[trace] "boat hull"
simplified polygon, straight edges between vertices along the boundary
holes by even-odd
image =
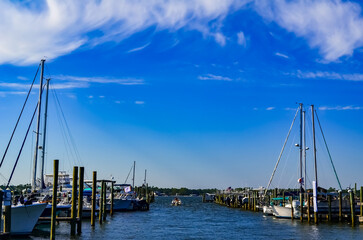
[[[40,203],[42,204],[23,205],[17,206],[13,206],[11,209],[11,234],[14,235],[26,235],[30,234],[33,230],[39,218],[45,209],[47,205],[46,203]]]

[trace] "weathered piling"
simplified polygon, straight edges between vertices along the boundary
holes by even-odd
[[[3,202],[3,192],[4,191],[0,190],[0,210],[1,208],[0,213],[0,219],[2,219],[2,211],[3,207],[2,209],[3,204],[2,206]]]
[[[95,226],[95,217],[96,203],[96,199],[97,183],[97,172],[95,171],[93,171],[92,188],[92,193],[91,214],[91,226]]]
[[[77,225],[77,233],[80,234],[81,234],[82,230],[82,220],[83,202],[83,197],[84,179],[84,167],[80,167],[79,170],[79,187],[78,204],[78,211],[77,216],[78,220]]]
[[[102,217],[103,211],[103,197],[104,185],[102,180],[101,182],[101,189],[99,201],[99,212],[98,210],[99,216],[99,223],[102,224],[103,216]]]
[[[351,221],[353,227],[355,224],[355,206],[354,195],[353,191],[350,191],[350,199],[351,215]]]
[[[303,203],[304,201],[303,194],[304,193],[300,192],[300,221],[303,222],[303,216],[304,218],[303,213]]]
[[[292,196],[288,197],[290,198],[291,208],[291,218],[293,221],[294,217],[294,213],[293,202],[293,197]]]
[[[285,206],[285,191],[283,191],[282,195],[283,193],[282,206]]]
[[[111,182],[111,189],[110,204],[110,216],[113,216],[113,212],[114,200],[114,182]]]
[[[362,206],[363,200],[363,188],[361,185],[360,190],[360,216],[363,217],[363,204]]]
[[[58,180],[58,174],[59,164],[59,160],[54,160],[53,180],[52,204],[51,217],[51,226],[50,239],[53,240],[55,239],[55,230],[56,216],[57,198]]]
[[[74,236],[76,231],[76,220],[77,206],[76,208],[77,200],[77,189],[78,171],[78,167],[75,166],[73,169],[72,190],[72,196],[71,215],[71,236]]]
[[[342,193],[340,190],[338,194],[339,194],[339,220],[341,223],[342,219]]]
[[[310,199],[311,201],[310,195],[311,194],[307,193],[307,220],[310,224],[311,219],[310,218],[311,214],[310,216]]]
[[[4,208],[4,233],[9,233],[10,235],[11,227],[11,205],[5,205]]]
[[[107,189],[107,185],[105,181],[103,181],[104,186],[103,189],[103,205],[102,209],[103,213],[102,212],[103,216],[103,221],[107,220],[106,219],[107,211],[106,212],[107,200],[106,193]]]
[[[330,222],[332,219],[332,201],[331,203],[332,198],[331,200],[332,196],[330,195],[326,196],[328,197],[328,221]]]

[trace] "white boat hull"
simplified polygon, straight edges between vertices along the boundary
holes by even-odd
[[[273,215],[278,218],[291,218],[292,213],[291,212],[291,205],[289,206],[271,206],[272,208]],[[293,217],[296,218],[300,218],[300,211],[296,209],[293,209]]]
[[[47,205],[46,203],[42,203],[40,204],[24,205],[20,205],[11,207],[11,234],[16,235],[25,235],[30,234],[33,230],[39,218],[43,212]]]

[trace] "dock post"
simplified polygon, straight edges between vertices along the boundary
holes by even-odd
[[[103,211],[103,195],[104,187],[104,183],[105,182],[101,181],[101,188],[99,202],[99,212],[98,210],[99,216],[99,223],[102,224],[103,216],[102,217]]]
[[[307,193],[307,220],[309,224],[311,220],[310,217],[310,199],[311,201],[310,195],[311,194]]]
[[[91,208],[91,226],[95,226],[95,217],[96,203],[96,199],[97,183],[97,172],[95,171],[93,171],[93,175],[92,190],[92,199]]]
[[[0,190],[0,219],[2,219],[2,208],[3,210],[2,206],[3,208],[2,202],[3,204],[3,192],[4,191]]]
[[[103,221],[107,220],[106,219],[107,211],[106,207],[107,205],[107,199],[106,195],[107,187],[107,183],[105,182],[102,183],[104,184],[103,191],[103,210],[102,208],[103,212]]]
[[[303,222],[303,204],[304,202],[303,193],[300,192],[300,221]]]
[[[77,225],[77,233],[80,234],[81,234],[82,230],[82,220],[83,202],[83,197],[84,179],[84,167],[80,167],[79,170],[79,187],[78,204],[78,212],[77,216],[78,220]]]
[[[291,208],[291,220],[294,220],[294,214],[293,201],[293,197],[292,196],[288,197],[290,198]]]
[[[4,206],[4,233],[6,233],[10,234],[11,228],[11,205],[7,206]]]
[[[258,192],[254,192],[254,193],[253,197],[254,195],[253,202],[253,210],[256,211],[256,206],[257,198],[257,194],[256,193]]]
[[[355,224],[355,207],[354,194],[352,190],[350,193],[350,197],[351,213],[351,218],[352,226],[356,225]]]
[[[361,185],[360,190],[360,215],[362,218],[363,214],[363,204],[362,206],[363,200],[363,188]]]
[[[56,214],[57,198],[58,180],[58,174],[59,164],[59,160],[54,160],[54,164],[53,179],[53,190],[52,201],[51,220],[51,226],[50,239],[53,240],[55,239],[55,232]]]
[[[112,180],[111,185],[111,189],[110,204],[110,216],[113,216],[114,198],[114,183]]]
[[[283,197],[282,202],[282,206],[285,206],[285,191],[283,191],[282,196],[283,196],[282,199]]]
[[[72,197],[71,216],[71,236],[74,236],[76,231],[76,220],[77,206],[76,208],[77,202],[77,189],[78,171],[78,167],[76,166],[74,166],[73,170],[72,189]]]
[[[326,196],[328,197],[328,220],[329,222],[332,221],[332,208],[331,204],[332,206],[332,200],[331,202],[332,198],[331,200],[332,196],[330,195]]]
[[[343,192],[339,191],[339,220],[341,223],[342,219],[342,193]]]

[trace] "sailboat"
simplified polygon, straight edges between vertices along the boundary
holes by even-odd
[[[33,230],[40,216],[46,208],[47,203],[35,203],[29,202],[25,204],[19,202],[17,205],[12,205],[11,196],[10,190],[4,190],[4,205],[11,206],[11,218],[10,235],[26,235],[30,234]],[[28,128],[27,132],[15,163],[6,188],[8,188],[12,177],[20,156],[26,139],[31,125],[31,123]],[[42,90],[42,86],[44,69],[44,65],[45,59],[41,59],[41,66],[40,87],[39,98],[41,98]],[[3,162],[12,139],[18,123],[21,116],[22,112],[21,113],[15,127],[1,162],[0,167]],[[38,112],[38,121],[37,132],[39,132],[40,101],[37,106]],[[30,88],[28,95],[29,96],[31,90]],[[34,181],[32,184],[36,183]],[[37,139],[38,142],[38,136]],[[36,162],[35,165],[36,168]],[[34,175],[34,169],[33,172]]]
[[[274,176],[276,170],[280,160],[290,134],[291,130],[296,118],[298,113],[300,112],[300,143],[294,145],[299,148],[300,155],[299,159],[300,165],[299,169],[300,171],[300,175],[298,181],[300,186],[299,195],[299,200],[296,199],[291,202],[286,204],[276,205],[269,205],[264,207],[264,212],[271,213],[275,216],[279,218],[302,218],[303,210],[305,206],[303,197],[306,189],[305,181],[306,177],[306,151],[308,148],[306,147],[305,126],[305,112],[303,109],[303,104],[301,103],[296,113],[293,121],[282,149],[272,174],[265,191],[265,196]],[[315,132],[315,128],[314,105],[311,105],[312,120],[313,142],[313,153],[314,161],[315,179],[312,183],[313,191],[313,196],[314,212],[316,213],[318,210],[318,204],[317,197],[318,187],[317,166],[316,153]],[[340,182],[337,176],[333,162],[331,159],[332,166],[340,187],[341,188]],[[272,200],[280,200],[284,203],[286,199],[276,198]],[[305,167],[303,172],[303,166]],[[320,127],[322,132],[321,125]]]

